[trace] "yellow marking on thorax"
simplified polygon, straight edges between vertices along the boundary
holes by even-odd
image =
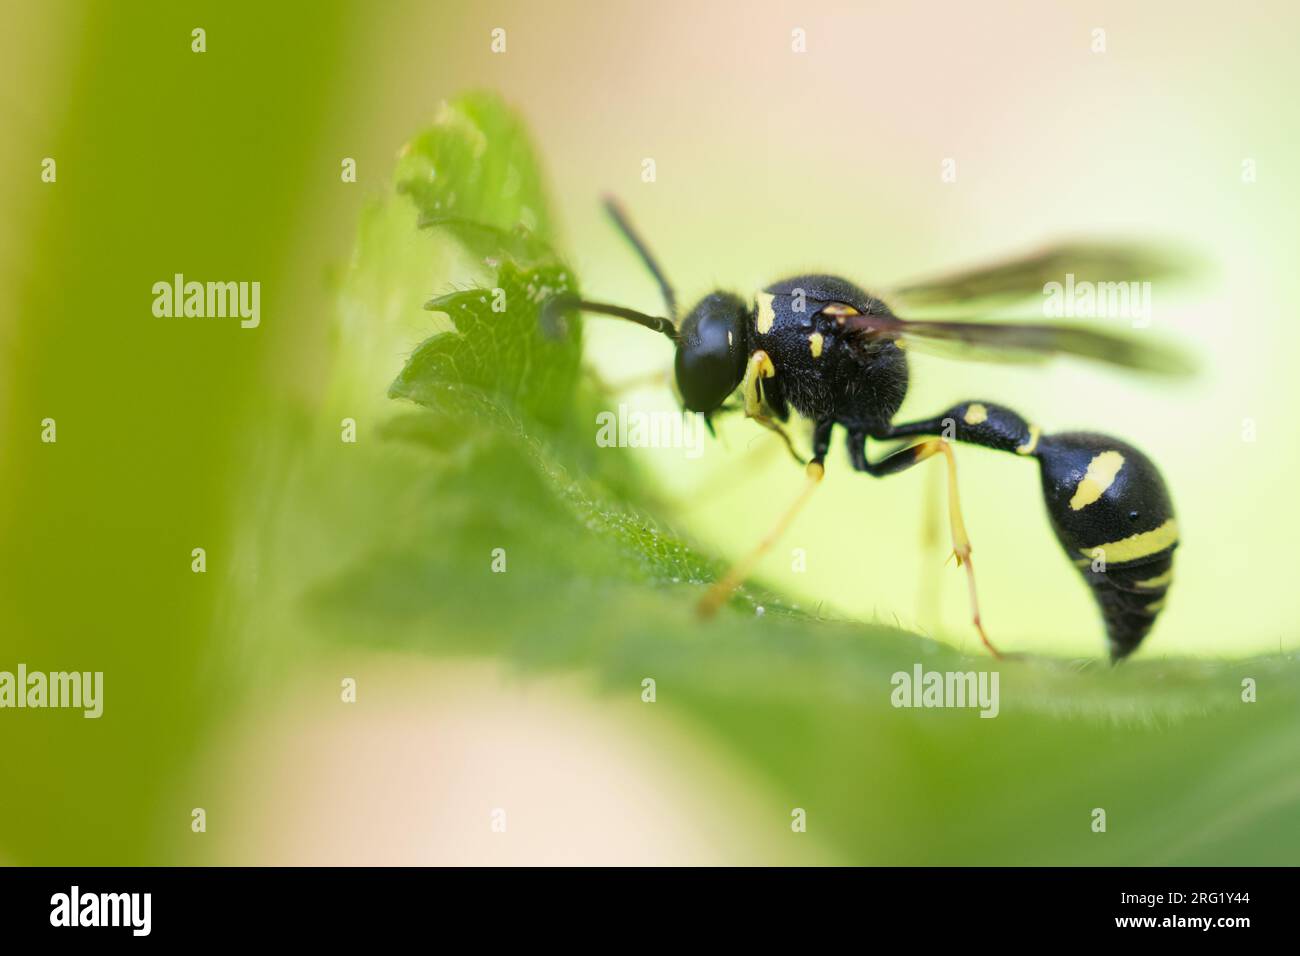
[[[1165,605],[1166,601],[1165,599],[1161,599],[1146,605],[1145,610],[1151,613],[1155,613],[1161,610]]]
[[[1124,465],[1125,459],[1119,451],[1110,450],[1099,453],[1091,460],[1084,476],[1079,482],[1069,503],[1071,510],[1077,511],[1097,501],[1110,488]]]
[[[1173,577],[1173,569],[1171,568],[1167,572],[1152,578],[1135,582],[1135,586],[1142,588],[1151,589],[1162,587],[1170,583]]]
[[[757,329],[760,334],[767,334],[775,321],[775,316],[773,307],[774,295],[767,293],[758,293],[756,297],[758,306]]]
[[[1015,450],[1017,454],[1026,455],[1030,455],[1035,451],[1041,435],[1041,431],[1038,425],[1029,425],[1029,433],[1030,431],[1029,439],[1022,445],[1018,446]]]
[[[822,353],[823,347],[823,336],[819,332],[814,332],[808,338],[813,359],[819,358]]]
[[[858,310],[852,306],[844,303],[829,303],[821,310],[823,314],[842,320],[845,317],[860,314]]]
[[[972,403],[968,407],[964,416],[964,420],[966,424],[974,426],[985,422],[988,418],[988,411],[985,405],[978,403]]]
[[[1117,541],[1090,548],[1079,549],[1082,554],[1095,558],[1099,557],[1109,563],[1124,563],[1153,555],[1168,548],[1179,540],[1176,519],[1171,518],[1155,529],[1135,534]]]

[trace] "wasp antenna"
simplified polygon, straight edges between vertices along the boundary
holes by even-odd
[[[606,211],[616,226],[635,249],[645,265],[655,278],[657,282],[671,318],[675,321],[678,313],[675,294],[662,269],[646,244],[631,224],[629,219],[618,200],[611,195],[606,195],[603,200]]]
[[[544,324],[551,329],[558,325],[558,316],[565,312],[582,311],[623,319],[664,335],[676,344],[678,331],[672,321],[663,317],[651,316],[625,307],[583,300],[569,294],[562,294],[552,298],[543,308],[542,313]]]

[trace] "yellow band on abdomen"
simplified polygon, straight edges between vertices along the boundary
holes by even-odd
[[[1108,563],[1124,563],[1153,555],[1168,548],[1179,540],[1176,519],[1170,518],[1160,526],[1150,531],[1138,533],[1117,541],[1089,548],[1080,549],[1081,553],[1088,557],[1099,558]]]

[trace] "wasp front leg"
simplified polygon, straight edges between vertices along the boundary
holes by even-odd
[[[764,400],[761,383],[763,379],[771,379],[777,372],[767,352],[758,349],[749,358],[741,385],[743,395],[745,415],[760,425],[776,433],[784,442],[792,457],[801,465],[807,464],[796,450],[792,441],[785,429],[771,416],[769,407]]]
[[[794,502],[778,519],[774,526],[746,556],[734,564],[706,593],[698,605],[700,615],[707,617],[716,612],[732,593],[744,580],[763,555],[771,549],[794,521],[824,477],[824,460],[827,452],[834,423],[830,420],[817,423],[814,432],[814,457],[806,466],[806,480],[803,488]]]

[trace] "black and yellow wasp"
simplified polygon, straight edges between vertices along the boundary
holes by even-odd
[[[981,400],[964,401],[930,418],[894,424],[910,380],[906,348],[930,344],[986,357],[1028,360],[1066,353],[1152,373],[1181,374],[1191,367],[1179,353],[1156,343],[1073,324],[904,320],[882,301],[840,277],[807,274],[771,284],[750,300],[722,290],[705,295],[678,325],[675,294],[657,262],[614,200],[606,200],[608,212],[658,282],[670,315],[660,318],[618,306],[566,297],[555,300],[547,309],[580,310],[629,320],[668,337],[675,345],[675,383],[685,409],[710,417],[725,409],[738,390],[744,415],[779,434],[808,471],[805,489],[760,545],[712,586],[699,605],[709,615],[721,605],[795,517],[821,479],[834,428],[844,428],[852,467],[878,478],[899,473],[938,453],[946,456],[950,524],[954,556],[967,572],[974,627],[991,653],[998,654],[980,622],[970,544],[961,514],[951,441],[973,443],[1038,461],[1048,514],[1058,540],[1091,589],[1104,617],[1112,660],[1130,655],[1151,629],[1169,590],[1178,532],[1170,497],[1157,467],[1135,447],[1104,434],[1089,432],[1042,433],[1038,426],[1003,405]],[[911,303],[958,302],[1042,290],[1045,279],[1071,272],[1127,279],[1173,271],[1172,261],[1140,246],[1079,244],[1056,247],[1035,255],[902,288],[898,292]],[[801,460],[783,427],[791,408],[813,423],[812,460]],[[867,440],[888,441],[933,436],[870,460]]]

